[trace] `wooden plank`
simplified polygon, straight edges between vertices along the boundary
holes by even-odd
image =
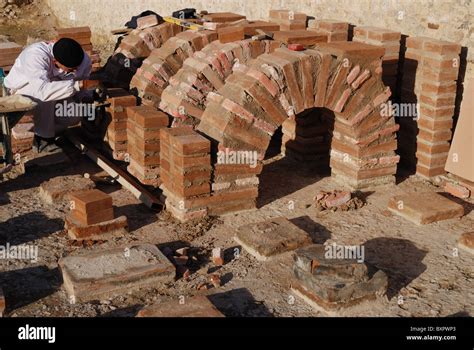
[[[74,135],[72,131],[66,132],[66,136],[69,140],[72,143],[92,160],[125,188],[131,192],[135,197],[141,201],[148,207],[154,210],[161,211],[164,207],[163,203],[154,195],[135,181],[129,174],[118,167],[92,147],[84,142],[78,135]]]

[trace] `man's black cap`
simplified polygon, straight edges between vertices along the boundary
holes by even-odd
[[[69,68],[75,68],[79,66],[82,62],[84,58],[84,52],[80,44],[76,41],[72,39],[68,38],[62,38],[56,42],[53,47],[53,54],[55,59],[61,64]]]

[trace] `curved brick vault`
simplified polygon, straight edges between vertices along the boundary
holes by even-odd
[[[279,48],[273,53],[261,55],[247,66],[240,64],[217,92],[209,96],[207,105],[197,129],[218,142],[220,149],[228,148],[233,150],[256,151],[262,160],[273,134],[283,123],[292,124],[295,119],[295,115],[314,107],[324,107],[334,112],[335,118],[333,136],[331,144],[331,164],[332,172],[354,188],[359,188],[376,183],[393,182],[399,157],[394,154],[397,146],[395,133],[399,129],[392,116],[381,111],[391,94],[389,88],[384,86],[381,77],[381,60],[383,49],[359,43],[345,42],[318,45],[317,49],[300,52],[291,51],[286,48]]]
[[[277,48],[272,52],[255,55],[256,59],[249,59],[226,68],[229,76],[222,74],[220,87],[208,92],[204,102],[204,112],[197,116],[178,115],[174,123],[195,125],[199,133],[212,141],[210,152],[211,171],[206,179],[200,179],[202,193],[188,197],[183,193],[177,196],[171,188],[173,181],[166,178],[168,164],[166,154],[162,154],[164,160],[161,168],[165,193],[168,207],[177,218],[185,219],[205,212],[212,215],[254,207],[258,193],[258,176],[262,170],[261,162],[256,168],[248,165],[219,164],[217,151],[255,151],[261,161],[277,128],[295,129],[296,117],[317,107],[332,111],[334,115],[330,157],[332,176],[353,188],[362,188],[380,184],[393,183],[399,159],[394,152],[397,148],[396,133],[399,127],[390,113],[381,113],[391,94],[390,89],[382,83],[382,58],[384,50],[375,46],[353,42],[319,44],[315,49],[296,52],[283,47]],[[165,91],[177,89],[172,82],[163,93],[161,107],[169,101]],[[187,180],[182,184],[185,191],[193,188],[193,180]],[[169,139],[186,132],[180,127],[174,133],[171,128]],[[188,90],[184,96],[179,99],[196,99]],[[211,183],[210,191],[201,185],[207,181]],[[183,100],[177,100],[178,106]]]

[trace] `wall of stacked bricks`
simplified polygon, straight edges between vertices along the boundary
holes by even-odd
[[[137,98],[123,89],[108,89],[109,97],[106,102],[110,104],[106,109],[106,113],[108,125],[105,134],[105,141],[110,148],[114,159],[123,160],[128,151],[127,136],[127,113],[126,108],[138,105],[137,104]]]
[[[126,108],[127,120],[127,143],[128,155],[125,160],[130,163],[127,168],[128,172],[137,178],[143,184],[157,187],[161,184],[160,175],[160,129],[169,127],[169,117],[164,113],[146,105]]]
[[[413,148],[406,147],[416,145],[416,171],[418,175],[428,178],[444,174],[444,168],[448,155],[452,135],[453,119],[455,112],[457,81],[459,77],[461,45],[424,37],[413,37],[406,40],[407,50],[405,55],[402,94],[402,101],[419,103],[419,114],[417,122],[407,118],[400,118],[400,138],[403,142],[400,148],[400,153],[413,156]]]
[[[317,19],[327,18],[340,20],[358,26],[374,26],[402,32],[402,34],[410,36],[425,36],[458,43],[468,48],[468,57],[469,63],[467,76],[473,76],[474,46],[474,39],[471,35],[470,31],[472,4],[455,0],[447,0],[440,3],[405,0],[376,3],[370,0],[357,0],[357,7],[352,1],[316,0],[301,1],[289,0],[278,2],[271,0],[250,0],[243,2],[237,2],[233,0],[188,0],[185,6],[216,12],[232,12],[242,14],[251,19],[269,19],[269,9],[279,9],[284,8],[314,16]],[[110,35],[111,30],[122,26],[131,16],[152,8],[157,13],[166,14],[171,13],[176,10],[176,3],[157,0],[145,0],[138,3],[125,0],[118,0],[114,2],[114,16],[109,16],[110,8],[97,8],[95,0],[72,0],[67,2],[60,0],[46,0],[63,27],[86,26],[90,25],[93,33],[93,39],[95,43],[100,44],[114,40]],[[74,11],[74,21],[66,15]]]

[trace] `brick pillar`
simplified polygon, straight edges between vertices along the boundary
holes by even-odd
[[[316,31],[321,33],[327,35],[328,39],[328,42],[344,41],[348,41],[349,31],[349,23],[341,21],[332,20],[324,19],[316,19],[308,21],[308,30]]]
[[[397,98],[399,88],[398,84],[400,47],[401,33],[396,31],[366,26],[368,27],[358,27],[354,28],[354,34],[353,41],[362,42],[373,45],[382,47],[385,49],[385,53],[382,59],[383,60],[382,65],[383,69],[382,78],[385,85],[390,87],[392,94],[392,99]]]
[[[160,142],[160,150],[161,159],[160,170],[163,192],[166,197],[166,207],[178,220],[185,221],[202,218],[207,215],[207,206],[210,193],[211,162],[210,151],[210,141],[197,133],[190,128],[169,128],[161,129]]]
[[[301,113],[294,118],[292,117],[288,119],[283,123],[282,128],[283,135],[281,152],[286,156],[301,161],[311,161],[312,163],[329,164],[329,158],[331,134],[331,124],[335,121],[329,110],[314,109]]]
[[[298,30],[302,30],[306,29],[307,25],[307,15],[303,13],[299,13],[289,10],[270,10],[269,17],[269,21],[280,25],[280,31]]]
[[[128,159],[124,159],[130,163],[127,169],[129,173],[136,177],[142,183],[146,185],[159,186],[161,182],[159,178],[160,154],[160,129],[168,127],[169,123],[169,118],[166,114],[151,107],[143,106],[129,107],[126,109],[128,118],[127,125]]]
[[[264,167],[259,160],[259,154],[254,151],[239,151],[227,148],[219,144],[218,148],[217,159],[213,167],[212,187],[211,200],[208,206],[208,211],[209,215],[219,215],[230,212],[234,212],[256,208],[256,200],[258,196],[259,175]]]
[[[417,102],[419,106],[419,113],[417,124],[410,123],[401,118],[401,140],[405,140],[404,137],[413,137],[417,127],[418,131],[416,138],[416,171],[419,176],[429,178],[446,173],[444,169],[450,147],[449,143],[452,137],[452,129],[456,95],[456,83],[459,73],[461,45],[424,37],[407,38],[407,50],[405,57],[402,97],[402,102]]]
[[[137,105],[136,97],[121,89],[110,89],[108,91],[109,97],[107,101],[110,105],[106,110],[110,122],[108,125],[106,133],[106,143],[111,147],[113,158],[117,160],[123,160],[127,151],[127,114],[125,108]]]

